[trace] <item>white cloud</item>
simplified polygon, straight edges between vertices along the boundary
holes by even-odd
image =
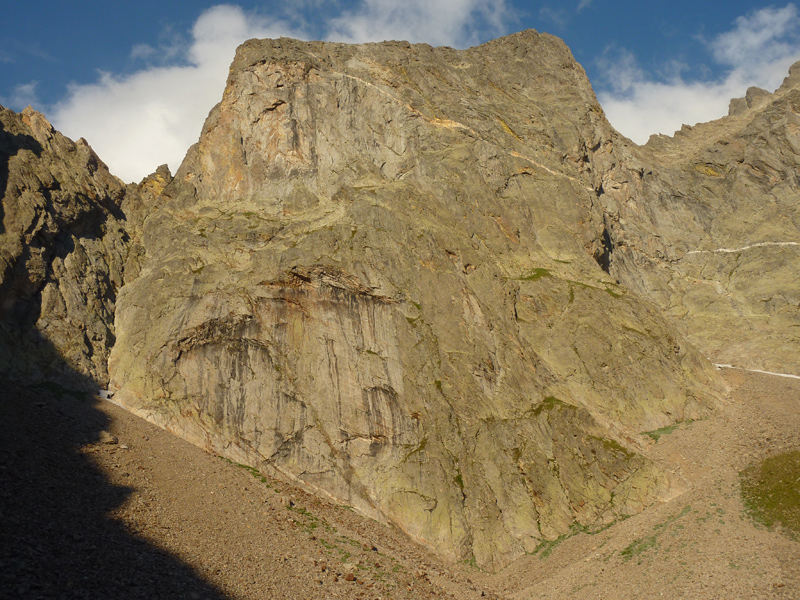
[[[570,16],[563,7],[556,9],[551,8],[550,6],[542,6],[539,11],[539,18],[543,21],[548,21],[554,25],[557,28],[562,30],[566,28],[569,22]]]
[[[797,9],[792,3],[781,9],[769,8],[760,10],[747,17],[739,17],[736,21],[736,29],[721,35],[710,43],[711,52],[719,62],[738,69],[746,70],[748,74],[755,75],[761,64],[777,62],[790,55],[798,55],[798,32],[800,25]]]
[[[0,97],[0,104],[17,111],[20,111],[30,105],[38,105],[39,101],[36,93],[37,81],[31,81],[31,83],[16,85],[10,96],[4,97]]]
[[[328,22],[328,39],[337,41],[354,42],[381,41],[390,39],[429,43],[433,45],[445,45],[462,48],[478,43],[482,34],[500,35],[505,32],[505,26],[510,14],[503,0],[405,0],[401,3],[394,0],[363,0],[353,9],[344,13]]]
[[[134,45],[132,49],[130,54],[131,58],[136,59],[148,59],[158,55],[158,50],[151,45],[142,43]]]
[[[175,172],[190,145],[196,142],[209,111],[221,98],[229,66],[237,46],[247,39],[303,35],[285,22],[267,19],[246,13],[236,6],[220,5],[203,12],[193,27],[191,42],[182,48],[181,55],[184,65],[152,67],[128,76],[101,73],[98,82],[86,85],[72,85],[66,98],[55,106],[51,116],[53,125],[71,138],[85,137],[112,172],[127,181],[137,181],[165,162]],[[140,57],[157,58],[152,54],[174,52],[174,44],[150,51],[141,46],[134,47],[133,53]]]
[[[624,94],[629,92],[636,85],[642,82],[645,78],[645,74],[638,66],[635,55],[630,51],[623,49],[614,51],[609,47],[604,54],[596,61],[602,70],[606,79],[612,90],[615,94]]]
[[[715,81],[683,81],[679,68],[671,67],[672,76],[665,81],[658,81],[648,77],[637,65],[634,56],[625,51],[618,52],[612,61],[607,54],[599,61],[608,80],[609,89],[597,95],[610,122],[622,133],[638,143],[644,143],[654,133],[672,134],[683,125],[709,121],[726,115],[730,99],[743,96],[748,87],[757,86],[771,91],[779,86],[792,63],[800,59],[800,17],[795,6],[790,4],[781,9],[767,8],[737,19],[734,28],[707,43],[714,60],[728,68],[724,77]]]
[[[593,0],[580,0],[579,4],[577,9],[579,12],[587,8],[591,5]]]

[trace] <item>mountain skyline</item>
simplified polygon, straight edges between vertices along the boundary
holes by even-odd
[[[15,6],[10,9],[11,34],[0,43],[0,104],[19,111],[29,104],[46,114],[56,127],[72,137],[85,137],[115,174],[129,181],[138,180],[165,162],[175,171],[190,144],[197,140],[206,114],[219,101],[235,47],[247,38],[282,37],[352,42],[398,39],[464,48],[528,28],[562,37],[586,71],[612,125],[635,142],[643,144],[652,133],[671,134],[682,126],[725,116],[730,98],[741,96],[753,85],[772,91],[779,86],[790,65],[800,58],[800,13],[793,3],[763,7],[758,2],[705,2],[701,8],[682,1],[663,7],[581,0],[567,6],[548,2],[469,0],[434,0],[397,3],[381,0],[322,2],[308,0],[287,6],[266,2],[157,4],[152,2],[116,7],[88,1],[63,6],[48,2],[38,3],[37,10]]]

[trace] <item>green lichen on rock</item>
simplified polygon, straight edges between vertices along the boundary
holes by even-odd
[[[540,279],[544,277],[551,277],[552,275],[549,269],[543,268],[536,268],[526,274],[516,279],[520,281],[535,281]]]
[[[556,408],[563,407],[567,407],[568,405],[554,396],[546,396],[544,400],[535,406],[532,411],[533,416],[537,416],[542,413],[547,411],[548,412]]]

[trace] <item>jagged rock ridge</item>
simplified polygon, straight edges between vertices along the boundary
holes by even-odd
[[[3,193],[0,235],[0,361],[4,375],[26,381],[39,381],[54,378],[69,381],[72,386],[85,387],[91,381],[104,385],[108,383],[107,363],[109,350],[114,343],[113,323],[116,292],[122,286],[127,240],[121,207],[126,187],[106,167],[83,139],[75,143],[56,132],[43,116],[29,108],[20,115],[0,107],[0,189]]]
[[[113,387],[128,408],[215,452],[272,472],[396,525],[443,555],[494,569],[575,526],[598,527],[678,492],[679,484],[643,456],[640,432],[704,414],[723,392],[713,367],[684,336],[712,356],[790,368],[793,354],[777,348],[798,316],[789,309],[797,286],[780,275],[771,278],[778,290],[765,304],[752,287],[735,286],[726,266],[710,260],[736,218],[724,216],[736,193],[780,195],[781,210],[792,206],[793,178],[759,179],[763,164],[792,166],[793,84],[790,79],[774,97],[753,92],[701,136],[654,140],[641,149],[612,131],[584,74],[560,40],[528,31],[464,51],[395,42],[354,46],[281,40],[249,41],[238,50],[224,95],[174,178],[163,168],[138,185],[112,193],[112,228],[122,242],[106,269],[125,285],[93,290],[87,303],[105,297],[116,322],[100,319],[115,341],[108,365]],[[761,315],[767,341],[743,351],[725,340],[758,337],[718,307]],[[768,236],[747,241],[779,266],[789,260]],[[744,145],[745,161],[704,160],[708,153]],[[722,188],[709,185],[707,165],[725,164]],[[103,365],[110,342],[84,352]],[[79,370],[103,381],[104,375],[72,360]],[[718,292],[713,302],[695,292],[700,289]],[[755,154],[746,140],[764,139]],[[63,178],[82,178],[79,166]]]
[[[800,63],[795,64],[781,87],[774,94],[752,87],[744,98],[731,101],[731,115],[717,121],[684,128],[672,138],[654,135],[644,147],[631,149],[634,160],[622,160],[604,176],[608,179],[598,199],[606,212],[611,250],[610,273],[629,289],[654,301],[690,340],[715,362],[788,374],[800,374],[800,280],[795,276],[800,268],[800,215],[798,167],[800,156]]]

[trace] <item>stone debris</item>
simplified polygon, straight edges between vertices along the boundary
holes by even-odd
[[[104,444],[118,444],[118,441],[117,437],[107,431],[103,430],[98,433],[98,442]]]

